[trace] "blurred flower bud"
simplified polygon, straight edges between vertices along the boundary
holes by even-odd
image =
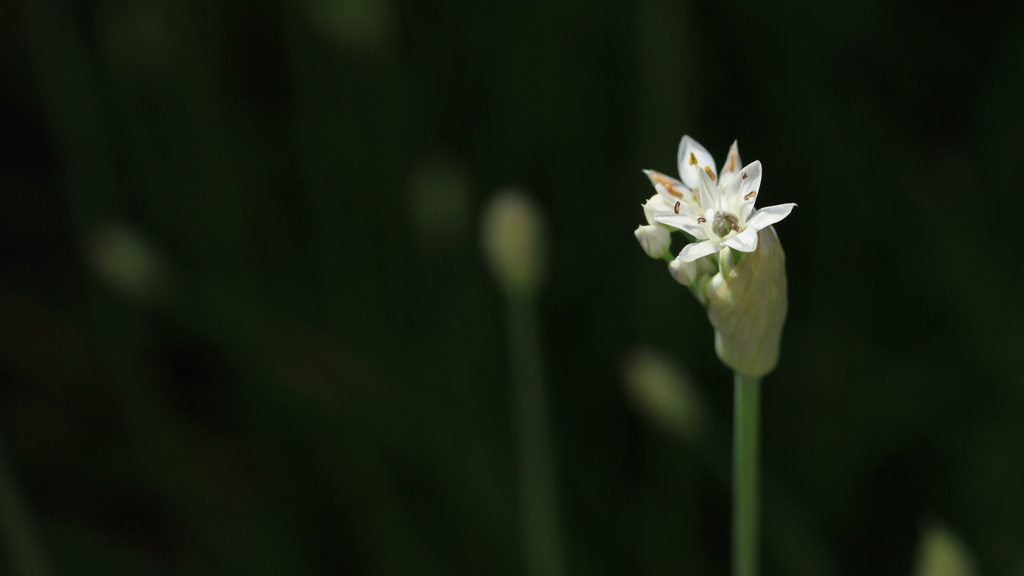
[[[659,225],[641,225],[635,231],[635,235],[646,253],[652,258],[657,259],[662,259],[670,247],[671,241],[670,232],[665,228]]]
[[[464,171],[454,163],[442,158],[431,158],[420,163],[412,173],[410,185],[411,214],[414,226],[422,239],[433,245],[457,241],[468,227],[469,215],[469,188]]]
[[[639,409],[658,425],[689,440],[695,440],[704,419],[704,408],[690,380],[684,371],[663,354],[646,348],[641,348],[633,353],[625,362],[624,375],[627,390]]]
[[[389,0],[307,0],[306,4],[310,20],[324,32],[341,44],[359,50],[379,49],[386,41],[392,22],[391,6]]]
[[[112,224],[96,229],[88,245],[88,256],[98,276],[111,286],[129,297],[144,301],[151,301],[160,297],[166,278],[166,274],[154,251],[143,238],[134,231],[120,224]]]
[[[516,190],[504,190],[498,192],[484,210],[481,230],[484,254],[502,290],[511,296],[533,296],[543,279],[545,264],[545,239],[544,228],[540,211],[528,197]]]
[[[973,561],[964,544],[951,530],[940,524],[936,524],[925,529],[922,533],[916,568],[913,576],[975,576],[977,572]]]
[[[773,370],[778,360],[781,336],[787,310],[787,284],[784,253],[773,227],[769,226],[759,231],[757,248],[740,259],[727,273],[719,272],[708,284],[706,291],[709,319],[716,332],[716,350],[722,362],[738,373],[752,377],[762,377]]]
[[[685,286],[691,286],[701,276],[714,274],[716,268],[712,256],[707,256],[692,262],[687,262],[677,258],[668,264],[670,274],[681,284]]]

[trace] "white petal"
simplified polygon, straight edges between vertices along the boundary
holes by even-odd
[[[657,211],[653,213],[654,222],[659,222],[663,218],[682,216],[686,217],[690,220],[695,221],[702,216],[699,208],[691,205],[678,202],[679,206],[668,210]]]
[[[702,170],[705,166],[710,167],[717,180],[717,169],[713,158],[704,147],[688,136],[684,135],[679,146],[677,159],[681,180],[689,189],[695,189],[698,183],[697,170]]]
[[[730,206],[737,215],[744,219],[750,216],[759,191],[760,184],[762,179],[762,167],[760,161],[756,161],[741,169],[740,175],[740,189],[735,201],[742,204]]]
[[[748,193],[758,191],[762,178],[762,166],[759,159],[741,169],[740,173],[741,183],[741,190],[745,196]]]
[[[778,222],[787,217],[796,205],[795,203],[787,203],[758,209],[747,222],[748,229],[760,230],[768,226]]]
[[[723,197],[723,204],[727,209],[742,206],[741,190],[742,186],[742,180],[739,176],[739,172],[727,176],[728,172],[720,176],[719,184]]]
[[[737,173],[742,166],[738,149],[738,141],[735,139],[731,146],[724,166],[723,167],[722,172]]]
[[[726,159],[719,176],[718,185],[724,188],[728,186],[739,173],[742,166],[738,149],[738,144],[735,140],[730,148]]]
[[[685,262],[692,262],[700,258],[721,251],[722,245],[714,240],[706,240],[704,241],[687,244],[680,253],[677,258]]]
[[[644,170],[652,184],[669,206],[674,205],[676,201],[681,201],[685,199],[686,194],[690,190],[683,183],[676,179],[652,170]]]
[[[655,224],[654,215],[658,212],[672,210],[673,205],[668,205],[659,194],[654,194],[643,206],[643,208],[648,224]]]
[[[718,188],[711,179],[709,174],[705,171],[701,170],[698,176],[700,201],[702,209],[706,212],[709,211],[713,212],[721,209],[721,194]]]
[[[655,218],[656,222],[682,230],[701,240],[709,237],[704,229],[698,224],[694,215],[682,213],[677,215],[673,212],[666,212],[662,213],[656,213]]]
[[[742,252],[753,252],[757,247],[758,239],[757,232],[759,230],[751,226],[742,232],[734,236],[728,238],[722,242],[726,246]]]

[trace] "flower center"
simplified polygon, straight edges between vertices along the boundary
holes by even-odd
[[[724,237],[732,231],[740,232],[740,227],[738,221],[738,217],[733,213],[722,211],[714,213],[712,224],[712,229],[714,233],[720,237]]]

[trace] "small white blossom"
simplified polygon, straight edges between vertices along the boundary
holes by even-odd
[[[687,186],[680,181],[671,177],[653,170],[643,170],[649,178],[657,193],[649,199],[645,206],[645,213],[649,206],[661,211],[674,210],[676,206],[681,205],[691,208],[699,208],[699,197],[696,191]]]
[[[639,227],[634,233],[645,252],[653,258],[663,258],[671,245],[671,229],[655,220],[655,215],[660,212],[687,213],[700,213],[700,202],[697,190],[698,178],[696,170],[700,166],[709,165],[714,166],[714,160],[704,147],[688,136],[683,136],[678,151],[678,167],[682,181],[653,170],[644,170],[657,193],[648,199],[643,208],[648,225]]]
[[[758,231],[787,217],[795,205],[791,203],[767,207],[758,210],[754,207],[761,180],[761,165],[758,160],[744,167],[736,174],[734,169],[738,162],[738,153],[733,145],[727,164],[728,169],[719,183],[713,165],[706,165],[703,170],[696,171],[700,202],[700,210],[676,210],[657,212],[654,217],[657,222],[683,230],[699,241],[685,245],[678,259],[688,262],[716,253],[727,247],[743,252],[752,252],[757,248]],[[699,159],[695,152],[692,159]]]
[[[707,165],[713,173],[717,174],[714,160],[704,147],[687,135],[684,135],[680,143],[677,156],[678,168],[681,181],[653,170],[644,170],[657,192],[656,196],[651,198],[647,204],[664,207],[660,210],[675,210],[678,204],[678,209],[689,208],[699,211],[700,201],[698,192],[699,172]],[[739,159],[737,146],[735,141],[729,153],[726,166],[734,170],[739,166]]]

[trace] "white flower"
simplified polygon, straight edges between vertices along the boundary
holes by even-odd
[[[681,204],[691,207],[699,207],[699,197],[695,190],[688,187],[679,180],[653,170],[643,170],[658,192],[648,200],[644,207],[647,214],[649,205],[659,211],[673,210],[676,205]],[[650,214],[647,220],[651,220]]]
[[[738,164],[738,152],[733,144],[723,177],[719,183],[713,165],[705,165],[704,169],[696,171],[700,202],[700,210],[684,210],[682,205],[655,214],[655,221],[680,229],[695,237],[698,241],[685,246],[678,257],[682,261],[691,262],[708,255],[716,253],[727,247],[743,252],[752,252],[757,248],[758,231],[787,217],[795,205],[791,203],[767,207],[757,211],[754,207],[761,180],[761,165],[758,160],[743,168],[736,174],[735,168]],[[694,151],[690,160],[701,160]]]
[[[681,204],[680,209],[687,206],[699,210],[700,204],[698,190],[699,172],[706,166],[717,176],[716,166],[713,158],[704,147],[687,135],[684,135],[679,145],[677,157],[678,169],[681,181],[653,170],[644,170],[658,194],[647,202],[664,206],[663,210],[674,210],[677,203]],[[729,152],[725,167],[735,173],[739,166],[739,155],[736,142],[734,142]]]
[[[699,214],[701,209],[697,188],[699,180],[697,172],[701,166],[710,165],[714,171],[714,161],[706,149],[687,135],[683,136],[678,149],[678,167],[682,181],[653,170],[643,170],[656,190],[656,194],[649,198],[643,207],[648,226],[639,226],[634,233],[645,252],[653,258],[663,258],[671,245],[671,229],[655,221],[655,213],[671,211],[678,214],[682,211]],[[732,166],[738,165],[738,153],[734,142],[727,165]]]

